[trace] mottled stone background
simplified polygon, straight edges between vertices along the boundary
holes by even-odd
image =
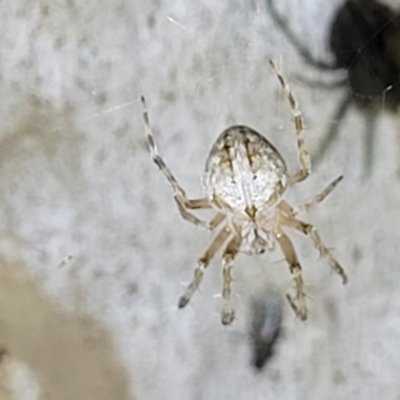
[[[291,191],[286,198],[299,205],[341,173],[345,178],[328,199],[309,213],[309,218],[346,269],[350,280],[345,287],[319,256],[308,239],[294,232],[292,236],[302,262],[309,295],[310,318],[305,324],[297,320],[285,302],[282,334],[270,363],[258,374],[252,366],[248,336],[249,302],[258,291],[275,289],[282,295],[293,286],[288,269],[279,251],[259,257],[239,256],[236,262],[234,288],[237,319],[228,329],[220,325],[221,268],[217,257],[209,268],[202,286],[186,309],[177,311],[176,302],[211,235],[181,220],[166,181],[151,161],[144,138],[139,95],[146,95],[152,124],[165,159],[190,196],[201,196],[200,176],[210,146],[220,132],[230,124],[244,123],[265,134],[281,151],[291,168],[297,167],[295,137],[288,109],[266,60],[275,59],[292,86],[305,117],[307,147],[314,153],[344,92],[310,88],[296,82],[296,74],[320,80],[328,76],[305,64],[271,21],[263,0],[221,1],[58,0],[0,1],[0,344],[3,348],[0,367],[0,399],[111,400],[137,399],[252,400],[400,399],[400,267],[399,263],[400,219],[399,143],[395,117],[383,114],[379,121],[372,176],[364,178],[362,162],[365,127],[363,115],[352,111],[344,121],[339,138],[308,180]],[[317,57],[330,59],[326,47],[328,25],[340,1],[287,0],[278,2],[296,32]],[[328,75],[329,81],[341,76],[340,72]]]

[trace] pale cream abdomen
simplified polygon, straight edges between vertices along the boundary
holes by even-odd
[[[208,197],[217,207],[221,204],[226,205],[234,211],[240,212],[250,207],[261,208],[266,205],[272,204],[278,199],[285,189],[287,184],[287,170],[285,162],[277,150],[262,136],[255,131],[245,126],[232,126],[221,134],[213,146],[206,162],[205,173],[203,181]]]

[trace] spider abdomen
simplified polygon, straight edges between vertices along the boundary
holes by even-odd
[[[248,209],[258,209],[266,205],[275,203],[286,187],[287,181],[287,170],[285,162],[279,152],[262,136],[255,131],[245,126],[233,126],[223,131],[213,146],[206,162],[204,184],[208,197],[217,207],[240,211]]]

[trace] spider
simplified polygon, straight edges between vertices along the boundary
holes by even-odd
[[[338,10],[331,25],[329,43],[334,59],[334,63],[329,63],[315,59],[311,53],[291,30],[288,23],[279,13],[275,7],[273,0],[265,0],[271,16],[282,32],[299,53],[307,64],[322,71],[346,70],[346,76],[338,82],[329,83],[315,82],[299,78],[310,86],[318,86],[327,89],[335,89],[346,88],[345,95],[335,110],[326,134],[317,150],[314,163],[318,163],[338,136],[338,132],[343,119],[353,104],[366,114],[366,131],[364,157],[364,170],[367,176],[370,172],[373,162],[373,153],[376,119],[379,113],[383,108],[393,112],[399,112],[400,99],[400,14],[386,6],[374,0],[346,0]]]
[[[291,228],[308,235],[321,254],[346,284],[347,278],[343,269],[323,243],[315,228],[311,225],[297,218],[297,214],[306,211],[317,203],[322,202],[343,177],[338,177],[321,192],[301,206],[295,209],[282,198],[286,189],[304,180],[309,176],[311,167],[309,155],[305,148],[303,136],[303,118],[296,101],[288,85],[274,63],[270,60],[270,65],[277,76],[288,101],[293,115],[299,154],[300,169],[295,174],[289,174],[284,160],[278,151],[268,140],[251,128],[241,125],[232,126],[222,132],[211,149],[206,162],[203,181],[206,197],[198,199],[189,199],[159,154],[151,128],[145,98],[141,97],[146,136],[153,160],[168,180],[173,189],[175,202],[182,217],[195,225],[217,231],[213,239],[203,254],[198,260],[193,279],[179,300],[178,307],[182,308],[186,306],[201,282],[205,271],[214,255],[225,245],[222,256],[222,274],[223,278],[221,323],[225,325],[231,324],[234,319],[234,311],[230,304],[233,262],[239,250],[251,255],[264,253],[268,249],[273,249],[275,242],[280,246],[294,279],[296,290],[295,296],[287,294],[287,298],[296,315],[303,321],[307,318],[306,296],[301,267],[292,242],[285,232],[285,228]],[[213,209],[217,212],[208,223],[194,215],[190,210]]]

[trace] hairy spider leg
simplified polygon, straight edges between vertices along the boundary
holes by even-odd
[[[310,175],[311,169],[310,157],[305,147],[304,139],[302,133],[303,133],[304,125],[302,114],[298,107],[298,105],[289,86],[273,62],[270,60],[271,67],[277,76],[280,83],[284,91],[289,104],[291,109],[292,114],[294,118],[294,124],[296,133],[299,156],[300,170],[296,173],[289,177],[289,185],[293,185],[304,180]]]
[[[293,215],[294,215],[308,211],[309,209],[318,203],[322,202],[333,190],[337,185],[343,178],[343,176],[340,176],[337,178],[332,182],[323,190],[319,193],[314,196],[313,197],[295,210],[294,209]]]
[[[143,107],[143,115],[146,134],[148,144],[153,160],[162,172],[172,186],[174,193],[174,197],[181,215],[184,219],[194,224],[208,229],[210,228],[208,223],[201,220],[187,210],[208,209],[212,207],[207,198],[195,199],[189,199],[183,189],[179,184],[163,160],[158,151],[150,124],[145,98],[142,95],[141,99]]]
[[[281,224],[297,230],[310,237],[314,245],[319,252],[321,256],[325,258],[329,264],[333,269],[342,279],[342,283],[345,284],[347,283],[347,278],[346,274],[343,269],[339,263],[323,243],[321,238],[316,230],[313,225],[306,223],[295,218],[290,216],[281,216]]]
[[[287,215],[287,216],[295,218],[294,217],[298,214],[308,211],[312,207],[318,203],[322,202],[333,190],[337,185],[343,178],[343,176],[339,176],[320,192],[314,196],[309,200],[300,206],[295,209],[289,203],[282,199],[277,206],[282,213],[283,211],[283,216]]]
[[[225,250],[222,258],[223,272],[223,288],[222,292],[223,306],[221,317],[222,324],[226,325],[231,324],[234,319],[234,311],[230,305],[231,289],[232,275],[233,263],[234,259],[237,254],[241,244],[242,239],[239,235],[235,234],[228,244]]]
[[[290,271],[293,276],[296,287],[296,295],[293,297],[288,294],[286,296],[292,308],[298,317],[303,321],[307,319],[307,313],[306,298],[305,287],[304,282],[302,276],[302,270],[293,245],[290,239],[282,230],[277,232],[276,237],[282,251],[287,262],[289,266]]]
[[[215,255],[229,237],[231,233],[230,228],[224,227],[219,231],[210,244],[207,249],[197,263],[197,267],[195,268],[193,280],[191,282],[188,286],[186,292],[180,297],[178,305],[179,308],[182,308],[186,306],[190,300],[193,294],[199,286],[203,278],[204,272],[208,265],[210,261]]]

